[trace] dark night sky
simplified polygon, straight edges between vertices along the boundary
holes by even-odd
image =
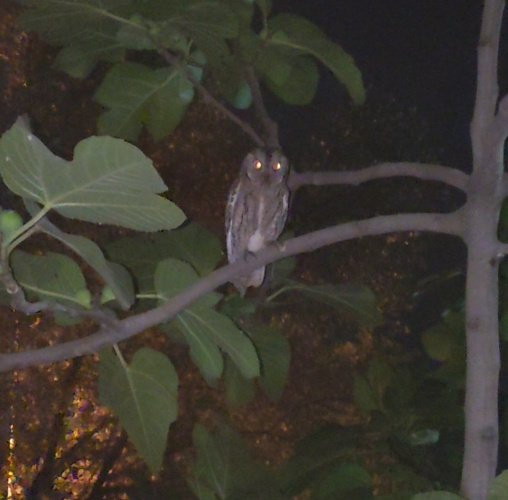
[[[482,13],[482,2],[478,0],[331,0],[275,0],[278,10],[296,12],[315,22],[323,31],[352,55],[364,76],[364,81],[370,94],[380,94],[398,99],[404,107],[416,106],[421,117],[427,122],[438,147],[452,147],[462,161],[469,163],[469,124],[473,110],[476,75],[476,48]],[[328,90],[332,100],[334,91],[331,85]]]

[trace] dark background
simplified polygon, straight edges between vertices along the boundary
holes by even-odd
[[[469,128],[473,110],[476,80],[476,50],[480,27],[483,2],[476,0],[430,0],[418,1],[396,0],[316,0],[311,2],[304,0],[278,0],[274,6],[277,12],[291,11],[301,14],[314,22],[329,36],[353,56],[362,73],[369,97],[395,98],[403,107],[416,107],[419,117],[428,123],[431,137],[435,141],[436,149],[452,148],[458,164],[465,170],[469,170],[471,162]],[[336,98],[334,94],[341,91],[332,77],[324,79],[316,102],[318,115],[322,113]],[[499,74],[503,75],[503,62],[507,56],[506,43],[502,43]]]

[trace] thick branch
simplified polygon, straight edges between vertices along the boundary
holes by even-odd
[[[289,181],[291,190],[295,190],[304,185],[323,185],[344,184],[357,185],[371,180],[389,177],[412,177],[425,180],[442,182],[466,192],[469,176],[460,170],[433,164],[425,164],[405,162],[399,163],[384,163],[359,170],[352,171],[330,172],[316,172],[292,173]]]
[[[289,256],[311,251],[338,242],[365,236],[378,235],[400,231],[431,231],[459,236],[463,236],[463,219],[461,210],[448,214],[404,214],[380,216],[369,219],[342,224],[288,240],[281,245],[275,245],[259,252],[254,258],[250,258],[246,261],[228,265],[215,271],[176,296],[166,304],[146,312],[129,317],[112,325],[105,326],[96,333],[84,338],[58,345],[49,346],[41,349],[16,353],[0,355],[0,371],[8,371],[36,364],[44,364],[93,353],[99,349],[124,340],[146,329],[167,321],[198,298],[232,279],[235,275],[247,273],[261,266]]]
[[[471,500],[486,500],[489,486],[496,473],[498,438],[498,384],[500,361],[498,326],[498,246],[497,231],[500,206],[505,190],[503,183],[503,148],[506,135],[506,118],[503,104],[500,114],[496,118],[496,107],[498,98],[497,67],[499,41],[505,0],[485,0],[478,52],[478,70],[476,100],[471,129],[473,157],[473,168],[467,202],[465,207],[466,227],[465,241],[468,247],[466,290],[466,322],[467,362],[465,408],[465,441],[461,485],[461,494]]]
[[[504,0],[487,0],[484,4],[480,37],[478,45],[477,84],[475,103],[475,109],[471,126],[472,143],[480,144],[484,135],[488,128],[495,113],[498,98],[497,69],[498,51],[504,6]],[[473,148],[474,165],[480,158],[474,156],[479,152]]]

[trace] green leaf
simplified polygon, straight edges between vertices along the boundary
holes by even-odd
[[[90,300],[83,302],[83,291],[87,290],[86,281],[78,265],[67,256],[55,253],[49,253],[45,255],[32,255],[20,250],[14,250],[11,255],[11,263],[15,279],[22,287],[30,298],[36,298],[53,302],[62,303],[72,306],[82,306],[86,308],[90,308]]]
[[[324,478],[317,482],[316,487],[313,489],[311,498],[317,500],[331,500],[344,497],[346,492],[350,493],[351,497],[365,499],[374,498],[372,491],[372,479],[369,473],[363,468],[358,465],[352,464],[342,464],[333,467]],[[364,490],[361,497],[358,496],[358,491],[353,497],[352,490]]]
[[[88,76],[94,68],[98,61],[117,62],[125,58],[125,49],[115,38],[104,35],[100,36],[94,35],[88,40],[82,40],[77,44],[73,44],[63,48],[59,51],[54,63],[56,67],[76,78],[84,78]]]
[[[161,467],[170,424],[177,419],[177,394],[178,378],[173,366],[166,356],[149,348],[142,348],[134,354],[131,364],[127,365],[110,350],[101,350],[99,357],[99,395],[101,403],[107,405],[119,419],[139,453],[148,465],[152,473],[156,474]]]
[[[314,300],[324,303],[350,315],[355,319],[365,325],[371,327],[379,326],[382,322],[382,317],[376,305],[375,297],[371,290],[365,287],[351,285],[345,286],[325,285],[313,286],[301,284],[297,284],[293,289]]]
[[[167,258],[172,257],[189,262],[200,275],[205,275],[211,272],[223,257],[222,244],[216,236],[198,224],[190,223],[176,230],[162,232],[150,235],[136,235],[132,237],[123,238],[113,243],[106,245],[105,249],[109,258],[125,266],[135,278],[138,295],[145,300],[156,299],[156,293],[154,281],[155,270],[159,262]]]
[[[48,0],[42,1],[36,0],[24,1],[29,7],[18,18],[18,22],[24,29],[36,31],[53,44],[66,46],[60,51],[55,62],[57,66],[75,77],[83,77],[87,76],[99,60],[115,61],[121,59],[125,54],[124,48],[116,41],[116,33],[120,26],[128,20],[121,18],[122,9],[129,6],[131,0],[119,0],[100,2],[93,0],[84,0],[71,2],[63,0]]]
[[[240,33],[244,30],[250,28],[254,12],[254,8],[253,1],[247,0],[223,0],[229,7],[235,16],[238,22],[238,32]]]
[[[223,364],[221,358],[219,363],[219,354],[218,347],[229,355],[246,378],[251,378],[259,376],[259,361],[253,345],[246,335],[240,330],[236,326],[230,318],[212,309],[221,298],[220,294],[212,292],[201,297],[191,306],[180,312],[177,316],[175,322],[191,347],[191,355],[207,381],[212,381],[222,373]],[[191,266],[175,259],[169,258],[158,264],[155,276],[155,288],[160,299],[169,300],[178,293],[187,288],[199,277]]]
[[[355,103],[360,104],[365,101],[365,91],[362,81],[361,73],[356,66],[352,57],[348,54],[338,45],[329,40],[319,28],[311,22],[295,14],[283,13],[275,16],[268,21],[268,29],[271,35],[283,32],[286,36],[268,36],[269,43],[278,46],[289,48],[303,53],[310,54],[331,70],[337,79],[345,85]]]
[[[83,39],[87,40],[93,35],[99,35],[103,33],[114,33],[122,22],[128,21],[120,18],[121,12],[130,6],[132,0],[80,0],[76,1],[60,0],[23,0],[24,4],[29,7],[18,18],[18,23],[26,30],[32,30],[36,31],[52,43],[59,45],[66,45]],[[112,11],[117,16],[111,16]]]
[[[384,400],[387,389],[394,380],[395,376],[394,371],[389,364],[377,356],[374,356],[370,362],[367,370],[366,379],[375,399],[377,407],[380,409],[384,407]]]
[[[264,80],[267,85],[274,94],[287,103],[293,105],[306,105],[311,103],[316,91],[319,78],[319,73],[316,65],[310,57],[304,56],[301,56],[292,58],[287,76],[282,65],[275,73],[269,73],[264,75]],[[283,79],[283,84],[277,82]]]
[[[267,18],[271,11],[272,7],[272,1],[270,0],[255,0],[255,2],[258,6],[262,13],[263,17]]]
[[[289,278],[293,273],[295,269],[296,265],[296,258],[292,257],[286,257],[288,258],[281,259],[272,264],[272,272],[273,277],[270,281],[270,284],[275,287],[277,285],[286,285]]]
[[[505,470],[494,479],[491,484],[488,493],[487,500],[503,500],[508,498],[508,470]]]
[[[127,142],[109,137],[91,137],[78,143],[74,151],[74,160],[68,162],[54,155],[30,132],[21,117],[10,130],[0,138],[0,157],[5,160],[0,165],[0,173],[10,190],[23,197],[37,202],[43,206],[40,217],[50,210],[55,210],[65,217],[93,222],[118,225],[141,231],[157,231],[163,229],[172,229],[182,223],[185,217],[181,210],[171,202],[157,195],[167,188],[149,159],[138,149]]]
[[[197,453],[197,459],[193,466],[193,475],[199,482],[213,489],[214,492],[220,491],[223,497],[227,497],[228,493],[231,489],[232,478],[236,466],[237,456],[233,460],[229,453],[241,453],[244,449],[233,447],[227,447],[227,443],[219,443],[203,426],[195,425],[193,433],[193,443]]]
[[[303,437],[294,447],[294,454],[279,467],[280,489],[286,493],[285,498],[292,498],[322,479],[326,473],[344,462],[344,457],[350,455],[352,449],[357,449],[359,441],[363,440],[363,435],[352,426],[344,427],[332,424],[328,424]],[[337,495],[331,498],[349,499],[352,495]]]
[[[423,332],[421,338],[423,346],[427,354],[432,358],[438,361],[442,362],[446,361],[452,357],[457,346],[456,342],[447,325],[441,322]]]
[[[217,379],[222,375],[224,367],[223,355],[214,338],[206,333],[202,327],[201,323],[191,315],[187,315],[183,310],[171,324],[178,328],[184,337],[185,341],[189,345],[191,358],[207,383],[211,386],[215,386]]]
[[[378,404],[374,393],[365,378],[359,376],[355,376],[354,381],[353,391],[354,397],[354,401],[357,407],[362,411],[367,414],[373,411],[378,409]]]
[[[107,134],[133,141],[137,140],[142,124],[145,124],[148,130],[155,140],[160,140],[168,135],[179,124],[194,93],[192,85],[178,68],[165,67],[153,70],[141,64],[126,62],[117,64],[110,69],[96,93],[95,98],[100,104],[110,109],[99,118],[98,129],[101,134]]]
[[[189,487],[199,500],[218,500],[214,493],[213,489],[191,477],[186,479],[187,483]]]
[[[418,446],[432,444],[436,444],[439,440],[440,433],[438,430],[425,428],[427,429],[423,429],[413,432],[409,437],[409,443],[413,446]]]
[[[411,500],[464,500],[464,498],[460,496],[453,493],[442,491],[434,491],[427,493],[419,493],[413,496]],[[500,499],[506,497],[500,497]]]
[[[444,313],[440,322],[423,332],[421,337],[422,343],[428,355],[433,358],[446,364],[441,367],[443,368],[448,364],[463,365],[466,353],[464,315],[463,311],[455,311],[451,309]]]
[[[252,401],[256,391],[253,379],[246,379],[241,373],[234,363],[227,357],[225,361],[224,379],[226,390],[226,397],[228,405],[233,408],[238,407]]]
[[[199,277],[195,270],[190,265],[175,258],[168,258],[158,263],[155,274],[155,288],[159,299],[167,301],[191,286]],[[214,307],[223,296],[215,292],[209,292],[198,299],[194,302],[193,307],[199,306],[206,308]]]
[[[230,52],[224,40],[236,37],[239,31],[239,25],[238,20],[230,7],[225,2],[209,1],[185,0],[176,3],[178,7],[173,15],[165,20],[165,27],[162,31],[161,38],[163,38],[165,33],[170,36],[177,31],[193,40],[196,46],[204,52],[212,65],[217,66],[221,64],[221,60]]]
[[[245,81],[236,94],[234,98],[233,105],[238,109],[248,109],[252,103],[252,94],[249,86]]]
[[[106,246],[106,250],[110,258],[124,265],[136,277],[139,290],[145,293],[154,292],[154,273],[158,262],[171,257],[187,262],[202,276],[210,273],[223,257],[222,243],[215,235],[198,224],[191,223],[172,231],[167,231],[154,234],[149,237],[145,235],[137,235],[132,237],[124,238]]]
[[[241,95],[245,88],[246,83],[242,76],[242,66],[238,58],[231,56],[222,58],[221,64],[213,68],[213,73],[218,82],[220,90],[225,99],[234,107],[239,95]]]
[[[273,475],[267,467],[254,461],[251,457],[243,441],[237,432],[224,425],[220,425],[213,433],[208,432],[203,426],[196,425],[193,432],[193,442],[197,457],[192,466],[192,481],[195,485],[200,484],[202,488],[212,491],[221,498],[236,500],[262,498],[277,500],[284,497],[276,495],[274,491],[266,489],[272,483]]]
[[[234,320],[237,320],[245,316],[253,315],[256,311],[256,305],[252,299],[245,298],[238,295],[230,295],[225,297],[220,306],[220,311],[228,316]]]
[[[290,363],[290,348],[289,343],[285,337],[276,329],[260,324],[255,324],[245,328],[256,348],[261,364],[261,375],[259,381],[260,385],[271,400],[276,401],[282,396],[288,378]]]
[[[296,57],[288,52],[288,50],[273,46],[264,47],[258,37],[258,43],[254,50],[259,51],[260,57],[255,58],[255,68],[275,86],[282,87],[286,84],[292,85],[290,80],[293,67],[296,63]],[[315,74],[311,80],[307,79],[303,82],[304,88],[308,87],[308,93],[311,97],[307,100],[311,101],[316,89]],[[314,74],[316,72],[316,67],[312,62]],[[263,46],[264,51],[260,51]]]
[[[142,23],[126,24],[121,27],[116,35],[118,42],[123,46],[129,49],[138,50],[156,50],[157,48],[151,39],[146,25]],[[156,30],[156,24],[152,29]]]
[[[109,262],[105,259],[101,249],[92,241],[84,237],[65,233],[52,224],[45,220],[41,220],[38,225],[44,232],[54,237],[76,253],[96,271],[110,288],[116,299],[123,309],[128,309],[133,303],[135,298],[133,285],[131,276],[123,267],[118,264]]]
[[[202,276],[206,275],[213,271],[224,256],[222,241],[215,234],[196,223],[191,223],[171,232],[159,233],[154,237],[154,242],[158,245],[167,247],[167,255],[184,261],[192,265],[195,270]]]
[[[252,343],[244,333],[236,327],[230,318],[211,309],[191,306],[178,314],[177,318],[180,329],[191,346],[198,344],[203,347],[203,352],[209,359],[216,351],[216,346],[229,355],[244,377],[248,379],[258,377],[260,373],[259,359]],[[218,366],[214,373],[208,374],[203,373],[202,365],[198,365],[204,376],[208,378],[218,373]],[[212,351],[210,346],[214,346]]]

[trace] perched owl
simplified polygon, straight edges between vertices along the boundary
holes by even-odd
[[[287,158],[279,151],[266,151],[257,149],[247,155],[243,162],[238,176],[231,186],[226,209],[226,228],[228,261],[232,263],[245,259],[249,253],[254,253],[276,241],[283,229],[287,217],[288,209],[289,192],[287,182],[289,167]],[[248,286],[259,287],[264,279],[265,267],[254,270],[250,275],[240,276],[231,281],[242,295]]]

